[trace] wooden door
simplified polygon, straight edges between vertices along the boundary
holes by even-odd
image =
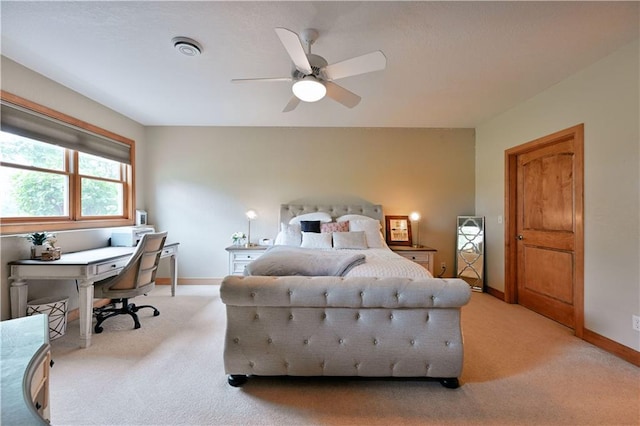
[[[531,142],[509,151],[512,177],[507,181],[514,185],[514,199],[508,209],[514,213],[510,218],[512,225],[509,237],[513,239],[510,262],[514,263],[511,278],[514,282],[515,302],[574,329],[582,329],[583,300],[582,196],[583,192],[582,125],[580,125]]]

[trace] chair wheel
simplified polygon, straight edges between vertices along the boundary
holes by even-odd
[[[97,334],[101,333],[103,330],[103,328],[99,326],[96,325],[94,329],[94,332]]]

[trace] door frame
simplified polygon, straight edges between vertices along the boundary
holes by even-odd
[[[504,300],[508,303],[518,303],[517,274],[517,195],[517,159],[519,155],[526,153],[571,137],[574,139],[574,181],[575,185],[574,204],[574,228],[575,245],[574,256],[574,273],[575,279],[573,295],[573,300],[575,324],[575,336],[582,338],[584,333],[584,190],[584,124],[580,124],[506,150],[505,151],[505,283]]]

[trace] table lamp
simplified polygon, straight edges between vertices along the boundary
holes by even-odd
[[[414,244],[412,246],[417,248],[420,247],[419,240],[419,226],[420,214],[417,212],[412,212],[410,215],[411,222],[412,221],[416,223],[415,230],[416,228],[416,239]]]
[[[251,230],[250,232],[251,226],[251,221],[257,217],[257,212],[253,210],[249,210],[245,213],[248,220],[248,226],[247,241],[245,245],[247,247],[248,247],[252,246],[251,241]]]

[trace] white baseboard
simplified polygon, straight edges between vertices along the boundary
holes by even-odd
[[[178,285],[220,285],[222,278],[178,278]],[[166,278],[156,278],[156,285],[170,285],[172,280],[168,277]]]

